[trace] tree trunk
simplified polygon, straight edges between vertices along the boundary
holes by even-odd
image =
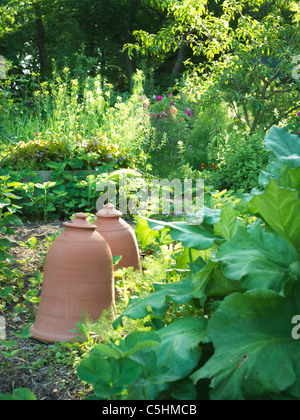
[[[124,60],[125,62],[127,75],[129,82],[129,84],[131,84],[132,78],[136,70],[135,66],[135,62],[128,56],[128,52],[126,49],[123,53]]]
[[[179,73],[185,57],[186,49],[186,41],[183,41],[178,51],[177,57],[172,70],[172,77],[175,78]]]
[[[40,69],[41,74],[45,74],[47,70],[47,56],[45,44],[45,32],[40,5],[37,3],[35,3],[34,6],[36,17],[37,39],[37,45],[39,53],[39,57]]]

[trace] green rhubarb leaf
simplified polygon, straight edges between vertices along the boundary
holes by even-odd
[[[156,230],[160,230],[165,228],[169,228],[171,237],[176,241],[181,242],[185,247],[192,248],[198,250],[204,250],[212,248],[216,244],[224,242],[223,238],[215,236],[213,232],[213,227],[206,224],[198,225],[190,225],[184,222],[163,222],[152,220],[148,220],[148,223],[151,229]]]
[[[161,339],[161,343],[157,348],[158,364],[166,366],[176,374],[178,379],[184,378],[195,368],[199,361],[202,353],[200,346],[200,343],[205,343],[209,342],[207,334],[207,326],[208,320],[205,318],[195,318],[189,317],[179,319],[170,324],[166,327],[161,329],[157,332]]]
[[[279,183],[281,187],[294,189],[298,191],[299,193],[300,189],[300,166],[296,169],[288,169],[287,167],[283,167],[280,172]]]
[[[264,193],[256,194],[248,203],[248,207],[253,214],[261,215],[261,217],[271,229],[283,238],[296,249],[300,256],[300,203],[299,192],[295,190],[280,187],[278,183],[275,179],[271,179]]]
[[[288,185],[286,183],[287,179],[283,180],[285,185],[282,184],[282,172],[283,168],[287,168],[289,171],[296,170],[300,167],[300,141],[298,136],[290,134],[285,128],[274,127],[266,134],[264,141],[265,148],[270,152],[270,162],[266,171],[262,171],[259,178],[259,183],[266,187],[272,177],[278,181],[280,178],[280,185],[283,186],[294,188],[298,183],[291,179],[292,184]]]
[[[137,225],[135,231],[137,238],[138,243],[141,245],[142,249],[143,249],[152,244],[158,239],[160,235],[159,232],[151,229],[148,224],[147,219],[146,219],[139,217],[137,219]]]
[[[213,260],[216,263],[221,263],[220,269],[225,277],[231,280],[241,281],[241,284],[248,290],[256,288],[261,289],[271,289],[279,293],[283,291],[286,282],[290,280],[291,267],[298,259],[297,254],[293,247],[288,244],[283,238],[274,233],[267,233],[262,229],[261,225],[258,223],[248,228],[240,228],[235,236],[220,247],[216,256]]]
[[[296,398],[300,398],[300,361],[299,342],[292,337],[292,320],[295,314],[300,314],[300,283],[297,282],[288,297],[284,297],[271,290],[255,290],[249,291],[244,294],[235,293],[225,298],[211,318],[208,324],[208,334],[216,351],[205,365],[193,374],[191,378],[195,384],[201,379],[207,378],[211,379],[211,398],[215,400],[236,400],[270,398],[275,395],[278,400],[282,394],[285,399],[287,395]]]
[[[216,236],[220,235],[221,236],[228,240],[234,236],[240,226],[246,224],[242,220],[238,218],[239,212],[234,208],[233,203],[229,202],[224,207],[221,214],[220,219],[216,224],[214,228],[214,232]]]
[[[267,150],[269,150],[272,154],[274,159],[281,161],[283,166],[287,165],[291,168],[296,168],[300,166],[300,141],[299,136],[291,134],[287,131],[285,127],[280,128],[275,126],[274,125],[266,135],[264,140],[264,144]]]

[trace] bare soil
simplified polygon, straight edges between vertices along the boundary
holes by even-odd
[[[11,394],[14,389],[22,387],[28,388],[34,393],[38,400],[79,400],[85,398],[86,392],[83,385],[77,376],[70,358],[71,350],[63,346],[45,344],[30,338],[21,340],[12,333],[17,332],[34,322],[36,312],[14,315],[13,311],[14,305],[6,308],[4,315],[6,323],[6,340],[17,340],[17,345],[13,348],[21,348],[21,352],[12,358],[8,366],[7,361],[0,353],[0,394],[7,393]],[[22,279],[24,286],[21,293],[25,294],[29,287],[28,279],[38,270],[43,271],[43,263],[45,251],[46,238],[54,233],[60,232],[64,227],[62,222],[57,221],[46,223],[25,223],[23,227],[13,227],[15,235],[8,235],[13,247],[10,253],[16,260],[23,261],[32,257],[27,263],[20,263],[16,261],[12,263],[11,270],[17,268],[24,275]],[[38,241],[37,249],[33,250],[18,245],[19,241],[25,242],[31,237],[36,237]],[[0,343],[0,351],[5,348]]]

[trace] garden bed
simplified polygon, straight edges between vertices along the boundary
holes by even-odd
[[[15,389],[22,387],[29,388],[36,396],[38,400],[78,400],[84,391],[84,387],[82,383],[78,378],[69,358],[70,351],[58,345],[51,345],[39,342],[31,338],[27,339],[22,339],[15,336],[13,332],[18,332],[24,327],[28,325],[28,313],[14,317],[9,308],[5,313],[6,325],[6,340],[17,340],[17,345],[14,347],[22,347],[21,353],[13,358],[12,362],[14,373],[13,379],[4,364],[4,360],[0,354],[0,394],[7,393],[11,393],[12,387]],[[24,284],[23,295],[28,288],[28,279],[32,274],[38,270],[42,270],[43,257],[40,255],[43,251],[43,245],[47,237],[60,231],[63,227],[63,222],[56,221],[49,223],[24,223],[24,227],[14,227],[15,235],[11,235],[10,239],[12,243],[11,254],[17,260],[25,260],[33,255],[33,257],[27,264],[15,262],[11,268],[18,268],[25,276],[23,279]],[[18,245],[19,241],[25,242],[31,237],[36,237],[38,240],[37,247],[34,251],[22,246]],[[34,313],[30,315],[34,320]]]

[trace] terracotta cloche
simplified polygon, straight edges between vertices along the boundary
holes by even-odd
[[[132,267],[136,270],[142,271],[141,266],[139,249],[135,233],[132,227],[124,220],[120,216],[123,214],[115,208],[113,204],[109,203],[104,205],[103,209],[96,213],[97,218],[94,223],[97,227],[97,231],[106,240],[110,247],[113,256],[122,256],[122,258],[115,268],[123,267],[127,268]]]
[[[41,297],[35,321],[30,330],[35,339],[51,343],[65,341],[74,340],[78,333],[69,331],[78,329],[76,323],[81,321],[83,316],[87,315],[91,319],[96,321],[104,309],[109,309],[114,303],[114,290],[113,263],[111,251],[107,243],[96,230],[96,226],[87,222],[85,213],[77,213],[73,221],[65,222],[66,229],[57,237],[50,247],[46,256]]]

